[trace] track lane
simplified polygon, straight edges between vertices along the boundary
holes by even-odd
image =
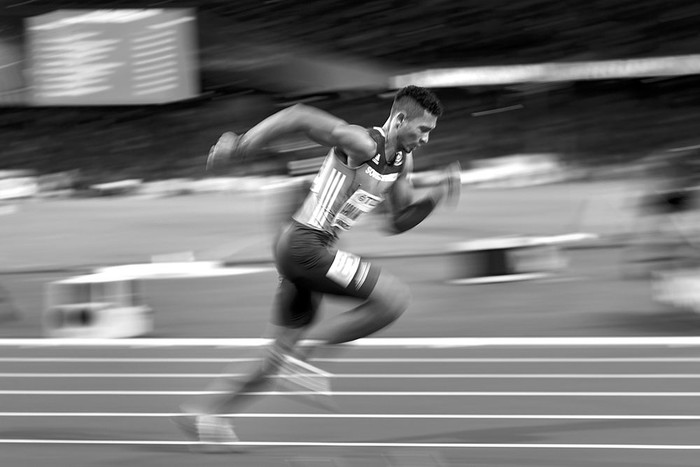
[[[0,407],[11,408],[0,412],[0,460],[31,459],[40,467],[48,452],[63,452],[51,466],[79,465],[84,458],[99,466],[116,459],[130,459],[140,465],[164,465],[157,457],[169,458],[168,467],[184,467],[196,459],[199,465],[230,465],[231,459],[250,465],[289,467],[293,461],[304,467],[324,462],[353,467],[394,454],[411,452],[423,463],[432,455],[437,465],[463,465],[465,459],[481,459],[475,465],[520,465],[525,456],[538,465],[596,465],[582,462],[599,457],[601,464],[636,459],[643,450],[663,465],[696,466],[692,452],[700,447],[695,435],[700,424],[700,414],[689,410],[700,397],[700,380],[696,376],[700,348],[657,346],[581,346],[437,348],[350,347],[339,356],[314,363],[338,375],[332,382],[340,412],[337,416],[309,406],[292,397],[277,394],[256,400],[245,414],[234,419],[239,436],[250,444],[239,454],[214,458],[188,453],[186,441],[167,418],[187,396],[174,391],[202,392],[211,375],[245,368],[256,362],[257,349],[199,346],[184,348],[116,348],[87,346],[79,348],[11,348],[0,360]],[[95,394],[60,394],[64,391],[109,391]],[[64,445],[42,443],[76,443],[68,451]],[[166,373],[175,377],[154,377],[154,373]],[[29,416],[41,412],[64,415]],[[130,373],[144,374],[140,377],[119,376]],[[37,377],[42,373],[55,373],[53,377]],[[227,358],[239,359],[226,366]],[[118,394],[114,391],[130,391],[134,394]],[[81,372],[83,377],[66,377]]]

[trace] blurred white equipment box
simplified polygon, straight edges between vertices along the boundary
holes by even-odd
[[[677,308],[700,313],[700,268],[686,269],[660,271],[653,273],[652,282],[652,296],[655,302]]]
[[[456,284],[476,284],[505,282],[543,278],[565,269],[569,263],[562,251],[563,244],[596,238],[593,234],[575,233],[545,237],[508,237],[479,239],[455,244],[452,249],[454,275],[450,282]]]
[[[46,290],[46,305],[43,318],[44,335],[49,337],[72,338],[119,338],[139,336],[153,332],[153,310],[142,302],[138,280],[112,274],[102,274],[98,273],[79,276],[49,283]]]

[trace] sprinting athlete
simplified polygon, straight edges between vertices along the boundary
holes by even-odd
[[[401,280],[355,254],[335,248],[339,236],[353,227],[359,217],[384,202],[388,203],[391,233],[400,233],[415,227],[429,215],[441,201],[458,199],[461,182],[458,162],[448,166],[436,182],[419,197],[414,192],[410,176],[413,166],[413,150],[427,143],[443,110],[438,98],[429,90],[409,85],[396,93],[388,118],[382,127],[366,128],[348,123],[319,109],[298,104],[267,117],[244,134],[224,133],[210,151],[207,164],[210,169],[227,162],[242,160],[272,139],[293,132],[303,132],[312,140],[330,149],[302,204],[276,238],[274,256],[280,279],[275,301],[272,323],[272,343],[263,358],[261,365],[241,383],[224,377],[218,379],[208,388],[207,395],[189,401],[182,406],[182,415],[174,419],[191,438],[209,443],[236,443],[237,438],[230,423],[218,414],[236,413],[253,392],[263,387],[276,372],[282,371],[310,390],[327,391],[329,385],[307,378],[293,376],[310,372],[325,374],[305,361],[313,348],[298,349],[297,344],[313,324],[323,294],[356,298],[360,303],[354,308],[329,319],[318,342],[322,346],[345,343],[373,334],[396,320],[410,305],[410,289]]]

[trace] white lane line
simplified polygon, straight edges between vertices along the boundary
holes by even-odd
[[[548,374],[500,374],[496,373],[482,374],[378,374],[374,373],[368,374],[330,374],[326,375],[335,379],[696,379],[700,378],[700,374],[585,374],[560,374],[556,373]],[[124,378],[153,379],[163,378],[186,379],[209,378],[223,377],[234,378],[245,377],[246,373],[35,373],[23,372],[21,373],[0,373],[0,378]],[[271,378],[283,379],[292,378],[295,376],[283,375],[275,375]],[[317,376],[317,373],[308,373],[309,376]]]
[[[80,395],[84,396],[91,395],[100,396],[104,395],[121,396],[176,396],[224,394],[226,391],[176,390],[170,391],[112,390],[0,390],[0,395],[13,395],[34,396],[39,395],[43,396],[47,395],[60,396],[73,396]]]
[[[261,360],[258,358],[162,358],[104,358],[82,357],[68,357],[64,358],[58,357],[8,357],[4,358],[0,358],[0,363],[241,363]]]
[[[700,336],[642,336],[592,337],[480,337],[424,338],[419,337],[409,338],[364,338],[342,345],[348,347],[410,348],[447,348],[480,347],[603,347],[672,347],[683,346],[696,347],[700,346]],[[130,348],[189,347],[236,347],[255,348],[270,344],[272,340],[265,338],[133,338],[113,339],[91,338],[2,338],[0,342],[0,347],[107,347]],[[317,343],[317,341],[305,340],[300,344],[305,345]]]
[[[700,450],[700,445],[664,444],[559,444],[499,443],[407,443],[385,442],[322,442],[302,441],[292,442],[252,441],[229,443],[208,443],[185,441],[155,440],[87,440],[65,439],[0,439],[0,444],[87,445],[135,445],[158,446],[213,446],[250,447],[319,447],[336,448],[340,447],[369,448],[373,447],[386,448],[424,448],[435,449],[439,448],[472,449],[503,449],[510,448],[521,449],[614,450],[659,450],[663,451],[694,450]]]
[[[0,347],[56,347],[60,348],[73,347],[102,347],[125,348],[160,348],[183,347],[222,347],[255,348],[265,346],[271,343],[271,339],[257,338],[166,338],[161,339],[155,338],[127,338],[119,339],[85,338],[7,338],[0,340]]]
[[[434,358],[427,357],[407,358],[365,358],[345,357],[341,358],[311,358],[310,362],[339,363],[658,363],[700,363],[700,357],[627,357],[611,358],[601,357],[581,358],[577,357],[569,358],[520,358],[516,357],[512,358],[464,358],[456,357]],[[127,358],[69,357],[0,357],[0,363],[243,363],[261,360],[258,358],[186,358],[174,357],[152,358],[141,358],[135,357]]]
[[[679,421],[695,421],[700,420],[700,415],[627,415],[545,414],[320,414],[298,413],[235,413],[233,414],[222,414],[221,417],[238,418],[281,419],[287,418],[326,419],[390,419],[467,420],[474,419],[497,420],[611,420],[615,421],[624,420],[656,420]],[[0,417],[45,418],[75,418],[82,417],[89,418],[93,417],[110,418],[161,418],[182,416],[182,413],[110,412],[0,412]]]
[[[427,358],[323,358],[311,359],[311,361],[322,362],[349,363],[646,363],[661,362],[665,363],[676,362],[684,362],[695,363],[700,362],[700,357],[650,357],[646,358],[642,357],[598,358],[593,357],[589,358],[530,358],[524,357],[520,358],[516,357],[512,358],[480,358],[476,357],[472,358],[447,357],[443,358]]]
[[[339,391],[330,393],[332,396],[345,397],[385,396],[392,397],[670,397],[700,397],[700,392],[627,392],[593,391],[589,392],[579,391],[561,391],[557,392],[547,391],[418,391],[411,392],[398,391]],[[171,396],[225,394],[227,391],[175,390],[146,390],[142,391],[134,390],[0,390],[0,395],[46,395],[63,396],[86,395],[141,396]],[[309,391],[260,391],[244,393],[247,395],[266,396],[313,396],[319,394]]]

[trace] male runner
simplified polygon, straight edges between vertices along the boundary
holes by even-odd
[[[366,128],[348,123],[319,109],[298,104],[271,115],[243,134],[224,133],[210,151],[207,163],[209,169],[226,162],[243,160],[273,138],[294,132],[303,132],[312,140],[331,148],[303,203],[277,237],[274,254],[280,280],[275,300],[272,343],[258,368],[241,384],[223,377],[216,380],[208,389],[214,393],[189,401],[182,406],[183,415],[174,419],[190,437],[208,443],[237,442],[231,423],[216,415],[238,411],[251,392],[260,390],[277,371],[295,374],[321,371],[305,362],[310,352],[303,354],[296,346],[313,322],[323,294],[357,298],[361,302],[357,307],[329,319],[319,345],[341,344],[373,334],[396,320],[409,307],[410,293],[409,287],[396,277],[354,254],[334,247],[339,235],[351,228],[361,214],[369,212],[384,200],[389,204],[391,233],[399,233],[411,229],[425,219],[443,199],[458,199],[461,181],[458,162],[448,166],[435,184],[419,197],[414,192],[410,177],[413,165],[412,150],[426,143],[443,110],[438,98],[427,89],[409,85],[397,92],[388,118],[382,127]],[[299,383],[320,390],[308,377],[306,382]]]

